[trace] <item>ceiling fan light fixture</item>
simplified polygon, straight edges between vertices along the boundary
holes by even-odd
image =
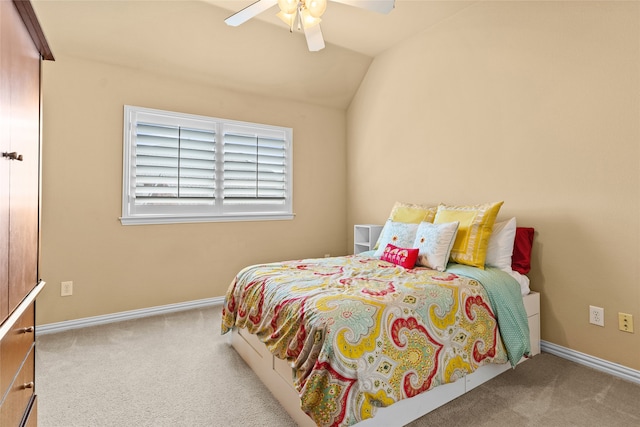
[[[305,7],[314,18],[320,18],[326,10],[327,6],[327,0],[305,0]]]
[[[320,26],[321,18],[327,7],[328,0],[255,0],[255,2],[225,19],[226,24],[235,27],[278,4],[280,11],[277,15],[289,28],[292,33],[295,25],[299,31],[303,28],[309,51],[318,51],[324,48],[325,44]],[[388,13],[394,8],[395,0],[332,0],[337,2],[381,13]]]
[[[292,29],[295,23],[296,13],[297,12],[291,13],[286,13],[282,11],[280,11],[277,15],[278,19],[279,18]]]
[[[317,25],[321,22],[321,19],[313,16],[311,14],[307,9],[301,9],[300,12],[302,22],[305,29],[311,28]]]
[[[282,13],[290,15],[291,14],[295,14],[295,13],[298,8],[298,0],[278,0],[278,5]]]

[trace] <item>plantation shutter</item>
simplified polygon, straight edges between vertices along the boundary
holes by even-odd
[[[259,134],[244,134],[237,132],[230,131],[224,133],[224,155],[223,196],[225,205],[243,205],[247,206],[274,205],[285,205],[287,200],[287,143],[284,136],[263,136]]]
[[[216,136],[214,131],[210,130],[143,122],[137,122],[135,132],[135,206],[160,205],[166,206],[179,205],[213,205],[215,201],[215,174],[216,156],[215,152]]]
[[[251,221],[293,219],[292,204],[292,128],[238,121],[130,106],[124,106],[123,191],[121,221],[123,225],[195,222],[253,220]]]

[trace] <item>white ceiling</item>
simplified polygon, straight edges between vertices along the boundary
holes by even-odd
[[[374,57],[399,42],[444,20],[476,2],[451,0],[436,1],[424,0],[396,0],[396,9],[385,15],[331,1],[320,23],[327,47],[319,52],[308,52],[303,33],[295,31],[290,35],[289,28],[276,17],[277,5],[238,27],[227,26],[223,19],[253,2],[245,0],[81,0],[31,0],[52,50],[58,61],[68,55],[174,76],[236,91],[243,91],[264,96],[278,97],[336,108],[347,108]]]

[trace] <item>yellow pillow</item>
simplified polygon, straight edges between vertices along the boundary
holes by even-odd
[[[396,202],[393,207],[389,217],[385,225],[385,229],[389,221],[405,223],[418,224],[422,222],[428,222],[433,223],[434,218],[436,213],[437,207],[429,207],[421,205]],[[374,247],[374,249],[379,249],[380,239],[384,233],[384,229]]]
[[[389,219],[395,222],[414,223],[428,222],[432,223],[436,213],[437,207],[428,207],[421,205],[396,202],[393,207]]]
[[[489,240],[495,220],[501,207],[504,202],[500,202],[469,206],[450,206],[442,204],[439,205],[434,219],[434,224],[446,223],[456,221],[460,223],[455,241],[451,252],[450,259],[456,263],[469,265],[483,269]]]

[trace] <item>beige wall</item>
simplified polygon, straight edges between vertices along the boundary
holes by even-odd
[[[394,201],[436,203],[478,203],[504,199],[501,217],[517,216],[519,224],[537,228],[531,288],[542,293],[542,339],[640,370],[640,10],[637,2],[479,2],[376,58],[345,116],[344,110],[242,94],[183,79],[61,54],[65,43],[55,44],[56,62],[44,64],[44,153],[41,276],[49,284],[38,299],[38,325],[223,295],[232,276],[248,263],[337,254],[352,250],[352,224],[384,221]],[[126,104],[294,127],[294,221],[121,226],[122,106]],[[617,332],[617,311],[634,314],[636,334]],[[605,307],[605,329],[588,324],[588,304]],[[47,29],[46,1],[39,8],[46,28],[55,43],[64,25]],[[74,281],[74,296],[59,297],[60,281]]]
[[[38,299],[37,322],[42,324],[206,298],[223,296],[234,274],[247,264],[305,257],[321,257],[326,253],[343,255],[347,246],[346,207],[346,134],[345,110],[321,107],[238,93],[133,69],[57,54],[56,61],[44,63],[43,179],[41,277],[49,284]],[[290,127],[294,128],[294,220],[136,226],[122,226],[117,218],[121,215],[123,108],[125,104]],[[74,296],[60,297],[60,281],[74,281]]]
[[[478,2],[455,16],[375,58],[348,112],[348,223],[383,223],[394,202],[469,204],[505,200],[500,218],[516,216],[519,225],[536,227],[531,288],[541,293],[543,340],[640,370],[640,151],[640,17],[639,2]],[[636,333],[617,331],[617,312],[633,313]],[[605,328],[588,324],[589,304],[605,308]]]

